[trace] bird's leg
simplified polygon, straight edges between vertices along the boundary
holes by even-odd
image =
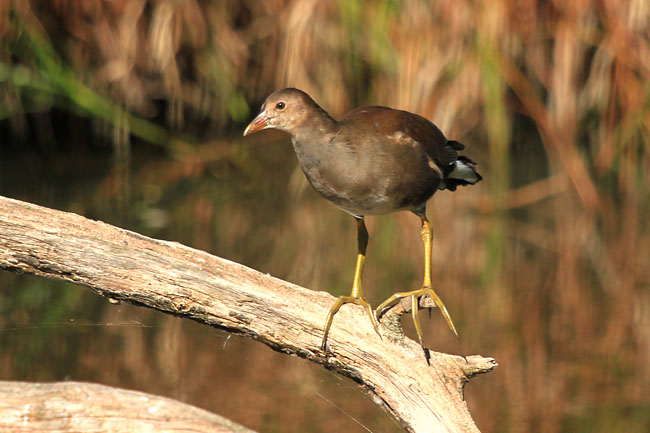
[[[451,318],[444,304],[432,287],[431,274],[431,264],[433,232],[431,225],[425,216],[421,216],[422,226],[421,231],[421,235],[424,245],[425,265],[423,287],[421,290],[423,293],[417,296],[429,295],[434,302],[438,307],[442,313],[449,327],[458,338],[458,334]],[[422,333],[420,328],[416,310],[413,308],[413,317],[421,344],[422,342]],[[414,301],[414,305],[419,305],[419,302]]]
[[[414,291],[395,293],[380,305],[376,310],[378,318],[390,307],[397,303],[401,299],[411,296],[411,312],[419,342],[424,347],[422,331],[418,316],[419,304],[419,299],[423,296],[428,295],[439,308],[446,320],[449,327],[454,333],[458,337],[457,331],[449,314],[444,304],[432,287],[431,276],[431,265],[432,243],[433,231],[431,226],[425,215],[419,215],[422,222],[421,235],[424,246],[424,279],[422,288]]]
[[[376,332],[379,334],[377,319],[374,312],[364,295],[362,285],[362,275],[368,241],[368,234],[363,217],[355,217],[357,225],[358,243],[358,252],[353,283],[352,289],[349,296],[340,296],[329,311],[326,322],[321,348],[326,351],[326,346],[327,338],[334,316],[342,306],[347,303],[353,303],[362,306],[368,313],[372,324]]]

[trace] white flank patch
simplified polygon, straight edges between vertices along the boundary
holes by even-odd
[[[447,178],[452,178],[466,181],[471,183],[475,183],[478,181],[478,177],[474,169],[467,164],[459,160],[456,160],[454,168]]]

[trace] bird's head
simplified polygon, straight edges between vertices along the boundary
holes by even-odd
[[[291,133],[304,124],[307,120],[316,116],[322,116],[322,113],[329,117],[312,99],[308,94],[298,89],[292,88],[287,88],[276,91],[267,97],[261,108],[260,112],[251,122],[245,130],[243,135],[246,136],[258,131],[271,128],[280,130]]]

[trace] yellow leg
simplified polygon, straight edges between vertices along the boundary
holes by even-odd
[[[368,240],[368,235],[363,218],[356,218],[358,238],[358,252],[353,283],[350,296],[340,296],[329,311],[326,322],[321,348],[326,351],[327,338],[334,316],[344,304],[351,303],[362,306],[368,313],[372,324],[376,332],[379,334],[378,323],[375,313],[365,298],[362,286],[362,276]]]
[[[424,347],[422,331],[418,316],[419,306],[419,299],[426,295],[430,296],[445,318],[449,327],[458,338],[458,334],[451,318],[443,302],[432,288],[431,275],[431,266],[432,238],[433,232],[430,224],[425,215],[419,215],[422,222],[421,235],[424,246],[424,266],[425,264],[423,287],[419,290],[395,293],[380,305],[375,311],[378,318],[389,308],[395,304],[401,299],[411,296],[411,312],[419,342]]]

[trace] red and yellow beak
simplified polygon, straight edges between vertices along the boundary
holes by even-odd
[[[257,117],[252,120],[246,128],[242,136],[246,136],[261,130],[265,129],[269,126],[265,111],[261,111],[257,116]]]

